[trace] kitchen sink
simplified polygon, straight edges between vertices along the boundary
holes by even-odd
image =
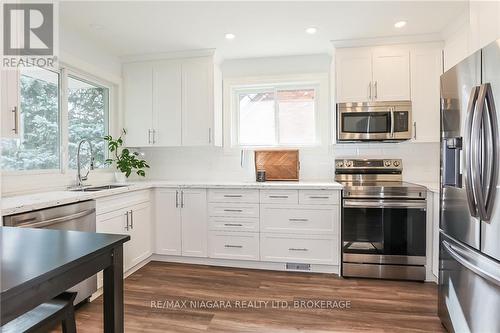
[[[70,189],[70,191],[87,192],[94,192],[113,189],[129,186],[127,185],[104,185],[102,186],[94,186],[88,187],[76,188]]]

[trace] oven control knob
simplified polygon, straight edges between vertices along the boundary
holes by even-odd
[[[344,165],[342,161],[339,161],[335,164],[337,165],[335,166],[340,168],[344,166],[342,165]]]
[[[399,167],[400,166],[400,162],[396,160],[393,162],[393,164],[395,167]]]
[[[390,167],[391,165],[391,161],[387,160],[384,161],[384,166],[386,167]]]
[[[353,165],[353,161],[346,160],[344,163],[345,167],[352,167]]]

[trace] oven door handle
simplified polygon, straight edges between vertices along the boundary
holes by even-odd
[[[426,209],[427,205],[426,200],[364,200],[344,199],[343,204],[344,208],[405,208]]]

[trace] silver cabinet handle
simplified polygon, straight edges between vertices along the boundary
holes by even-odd
[[[369,100],[372,100],[372,83],[370,80],[368,87],[369,96]]]
[[[308,251],[308,249],[306,248],[289,248],[289,251]]]
[[[176,189],[175,207],[178,208],[179,206],[179,193]]]
[[[211,128],[208,128],[208,137],[209,141],[207,142],[212,143],[212,132]]]
[[[15,134],[19,134],[18,123],[18,107],[16,106],[14,106],[12,110],[14,118],[14,125],[12,130],[14,133]]]
[[[374,84],[375,94],[374,99],[376,100],[378,97],[378,87],[377,82],[376,80]]]
[[[125,230],[129,231],[130,227],[129,226],[129,211],[128,211],[125,213],[126,217],[126,225]]]
[[[327,196],[309,196],[310,199],[328,199],[331,197]]]
[[[243,246],[239,245],[235,245],[225,244],[224,247],[227,248],[243,248]]]
[[[130,226],[133,230],[134,229],[133,220],[134,220],[133,217],[133,210],[130,210]]]
[[[471,152],[472,144],[472,140],[471,136],[473,123],[473,117],[475,112],[479,89],[477,86],[472,88],[469,99],[467,110],[466,126],[465,139],[465,160],[466,172],[465,177],[466,187],[466,195],[470,214],[474,217],[478,217],[478,213],[475,196],[472,185],[472,179],[473,175],[472,166],[472,157]],[[478,172],[480,170],[474,170]]]
[[[232,223],[225,223],[224,226],[244,226],[242,224]]]
[[[182,190],[181,191],[181,208],[184,208],[184,194]]]
[[[239,209],[224,209],[225,212],[243,212],[243,210]]]
[[[152,143],[151,138],[151,129],[148,129],[148,144],[151,144]]]
[[[273,198],[287,198],[290,196],[286,195],[271,195],[268,197]]]
[[[225,198],[240,198],[243,196],[241,195],[224,195]]]
[[[156,129],[152,129],[152,143],[155,144],[156,144]]]
[[[413,124],[414,135],[413,136],[414,140],[418,139],[417,138],[417,124],[415,121]]]
[[[292,222],[305,222],[309,221],[309,219],[303,218],[289,218],[289,221]]]

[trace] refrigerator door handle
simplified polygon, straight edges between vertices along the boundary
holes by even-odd
[[[498,161],[499,157],[498,144],[498,125],[496,117],[496,111],[490,83],[487,83],[480,86],[478,101],[478,115],[477,122],[481,132],[476,132],[475,135],[479,136],[480,145],[476,154],[475,159],[483,163],[479,180],[478,197],[477,195],[479,217],[484,221],[490,222],[493,207],[496,195],[496,188],[498,181],[498,175],[499,169]]]
[[[475,85],[471,91],[467,111],[466,127],[465,138],[465,165],[466,173],[465,171],[466,195],[470,213],[472,217],[478,217],[478,213],[477,204],[474,191],[473,184],[473,172],[472,157],[471,150],[473,145],[472,142],[472,133],[473,117],[475,113],[476,105],[478,97],[479,87]]]
[[[468,261],[467,255],[464,251],[460,249],[455,247],[445,240],[443,240],[442,244],[444,248],[452,258],[471,271],[487,280],[495,285],[500,287],[500,276],[496,275],[495,274],[484,269],[476,265],[469,260]]]

